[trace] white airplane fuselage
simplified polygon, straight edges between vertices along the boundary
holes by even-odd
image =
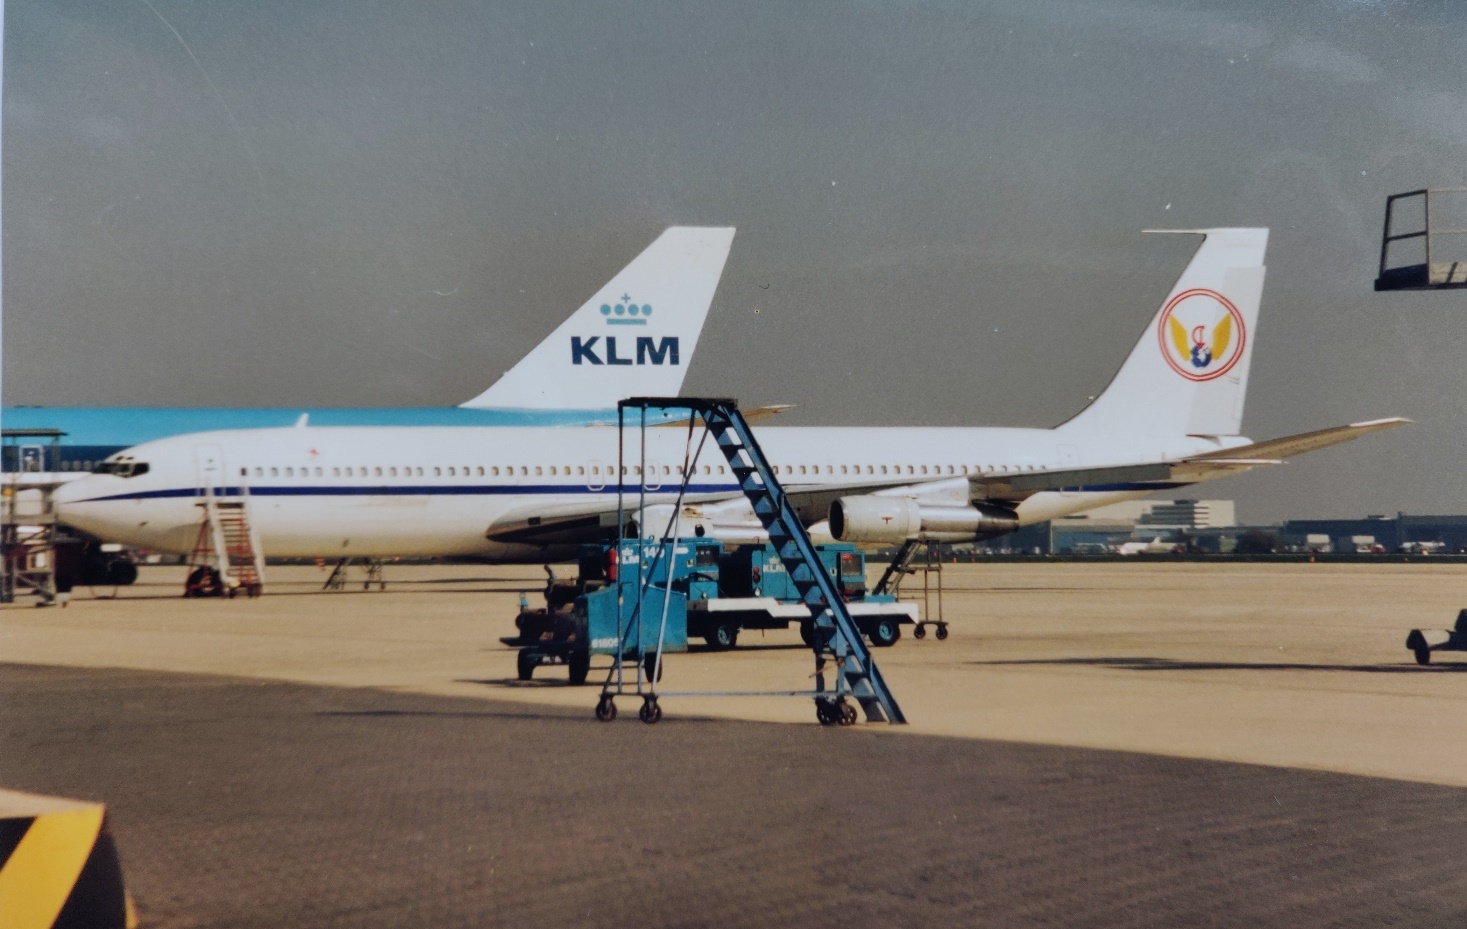
[[[148,464],[146,472],[129,478],[100,473],[69,484],[61,496],[62,520],[105,539],[163,552],[188,552],[198,533],[201,489],[206,483],[229,494],[248,488],[251,520],[268,557],[474,557],[510,561],[543,559],[546,547],[491,540],[491,529],[517,520],[600,508],[615,512],[617,491],[618,431],[615,427],[303,427],[202,433],[150,442],[129,451],[133,461]],[[1222,440],[1191,437],[1092,437],[1088,443],[1062,429],[765,427],[756,436],[787,492],[852,489],[854,493],[898,494],[938,502],[967,503],[968,477],[1170,461],[1248,442],[1239,436]],[[646,429],[647,504],[672,503],[682,482],[681,470],[692,453],[686,427]],[[1157,485],[1112,484],[1034,494],[1016,506],[1021,526],[1156,491]],[[710,440],[692,463],[685,502],[737,501],[743,498],[721,454]],[[640,431],[625,431],[626,507],[638,507],[642,452]]]

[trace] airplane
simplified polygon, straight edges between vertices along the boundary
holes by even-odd
[[[615,422],[615,399],[651,391],[677,394],[693,356],[735,234],[733,227],[670,227],[517,364],[481,394],[456,407],[353,408],[220,408],[4,407],[0,419],[6,430],[58,430],[66,435],[55,452],[47,447],[44,436],[15,441],[0,456],[0,469],[40,482],[72,480],[90,471],[121,450],[164,437],[216,429],[284,427],[303,421],[322,426],[557,426]]]
[[[1128,556],[1142,554],[1168,554],[1180,551],[1180,547],[1177,543],[1164,541],[1160,535],[1149,541],[1132,540],[1122,543],[1116,548],[1116,552],[1121,555]]]
[[[59,502],[63,519],[103,538],[164,552],[188,552],[198,533],[202,485],[227,497],[248,493],[250,517],[265,555],[275,557],[447,556],[506,562],[543,562],[572,557],[578,544],[617,536],[619,486],[651,502],[632,531],[655,536],[676,516],[676,533],[757,540],[759,525],[717,448],[692,443],[690,426],[647,428],[626,446],[647,451],[618,466],[619,430],[605,425],[583,428],[414,426],[288,428],[208,432],[145,443],[107,459],[112,472],[87,476],[61,489]],[[976,541],[1083,510],[1282,463],[1284,458],[1406,424],[1403,418],[1373,420],[1256,443],[1240,434],[1265,269],[1266,228],[1176,230],[1203,236],[1198,249],[1106,390],[1073,418],[1054,428],[887,428],[759,427],[757,437],[787,494],[814,535],[870,544]]]

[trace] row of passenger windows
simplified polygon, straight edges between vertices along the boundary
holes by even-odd
[[[513,477],[544,476],[587,477],[588,466],[509,466],[480,466],[436,466],[429,468],[421,466],[333,466],[328,469],[321,466],[283,466],[240,468],[241,477],[331,477],[335,478],[374,477]],[[1035,470],[1034,466],[907,465],[775,465],[775,474],[814,476],[904,475],[915,476],[965,475]],[[596,464],[589,466],[590,477],[615,476],[616,467]],[[660,470],[662,476],[683,476],[683,466],[661,465]],[[702,465],[703,476],[727,474],[725,466]],[[622,474],[642,476],[642,466],[622,466]],[[657,475],[659,466],[653,465],[647,469],[649,475]]]

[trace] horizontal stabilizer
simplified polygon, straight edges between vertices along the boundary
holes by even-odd
[[[1213,461],[1241,459],[1280,459],[1344,443],[1372,433],[1386,430],[1412,423],[1410,419],[1399,417],[1392,417],[1314,431],[1196,456],[1188,461]]]

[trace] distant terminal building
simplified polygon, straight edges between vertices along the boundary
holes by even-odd
[[[1230,500],[1128,501],[1025,528],[1008,535],[971,546],[977,551],[999,554],[1101,554],[1135,547],[1135,543],[1172,543],[1193,552],[1232,554],[1240,541],[1268,540],[1279,552],[1358,553],[1467,553],[1467,515],[1374,515],[1356,518],[1289,520],[1281,525],[1237,526],[1235,504]]]
[[[1140,516],[1136,522],[1138,531],[1145,527],[1163,527],[1177,529],[1224,528],[1236,526],[1234,500],[1174,500],[1174,501],[1152,501],[1149,510]]]
[[[1052,521],[1048,527],[1048,551],[1057,554],[1094,554],[1120,550],[1127,542],[1182,541],[1180,537],[1198,530],[1229,527],[1235,525],[1235,506],[1233,500],[1139,500],[1119,503]]]
[[[1467,551],[1467,515],[1414,515],[1399,513],[1393,517],[1380,515],[1354,519],[1294,520],[1287,521],[1280,529],[1281,541],[1288,546],[1302,550],[1345,552],[1359,551],[1378,546],[1385,551],[1422,550],[1455,553]]]

